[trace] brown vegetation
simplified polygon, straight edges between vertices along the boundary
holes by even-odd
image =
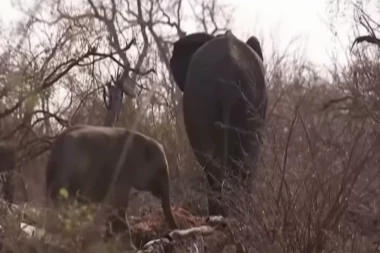
[[[0,211],[0,252],[82,252],[80,233],[83,223],[89,223],[93,218],[93,207],[70,206],[58,211],[44,210],[44,171],[52,140],[67,126],[81,124],[126,126],[155,137],[165,148],[170,170],[173,212],[180,227],[186,229],[197,227],[194,231],[170,232],[155,199],[142,193],[131,194],[128,212],[135,244],[148,252],[377,252],[379,247],[379,153],[379,94],[380,58],[376,40],[377,24],[356,7],[359,14],[358,25],[365,26],[370,37],[362,37],[356,41],[376,43],[354,45],[348,66],[333,65],[323,76],[316,66],[297,58],[296,54],[275,52],[267,58],[265,42],[263,47],[269,94],[268,117],[263,147],[252,196],[235,194],[228,199],[233,211],[230,220],[222,225],[206,218],[206,180],[189,146],[181,117],[181,95],[167,70],[172,41],[184,35],[183,0],[98,1],[83,0],[69,6],[63,0],[43,1],[28,13],[28,21],[15,25],[11,33],[2,30],[0,57],[0,140],[12,143],[17,149],[16,168],[24,178],[27,196],[18,182],[15,203],[29,202],[25,212],[21,204],[11,207],[2,204]],[[228,27],[228,6],[223,6],[216,0],[193,0],[188,16],[203,31],[218,33]],[[44,230],[44,235],[28,235],[19,228],[20,221]],[[168,238],[152,246],[142,247],[147,242],[161,237]],[[106,243],[96,248],[97,252],[111,252]]]

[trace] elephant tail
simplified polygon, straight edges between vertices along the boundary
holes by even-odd
[[[230,107],[228,106],[224,106],[223,109],[222,113],[223,115],[223,125],[222,129],[223,135],[223,147],[222,164],[222,168],[224,172],[227,172],[227,164],[229,153],[229,142],[228,130],[230,123]]]

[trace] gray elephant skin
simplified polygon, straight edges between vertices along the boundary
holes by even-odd
[[[5,142],[0,142],[0,167],[1,181],[3,190],[4,200],[8,201],[9,202],[13,202],[13,194],[14,188],[13,190],[11,179],[12,181],[12,175],[14,171],[16,164],[16,151],[13,145],[10,144]]]
[[[255,171],[262,139],[262,133],[265,123],[267,104],[267,91],[261,46],[256,37],[252,36],[245,43],[234,36],[231,31],[227,31],[226,33],[215,37],[206,33],[194,33],[181,38],[174,43],[170,66],[175,82],[183,93],[183,114],[185,127],[190,144],[199,163],[204,169],[211,190],[208,195],[208,205],[209,215],[227,215],[227,209],[220,196],[223,180],[235,178],[234,184],[251,181]],[[213,198],[216,194],[220,197]]]
[[[118,210],[118,215],[124,216],[125,210],[128,206],[128,194],[132,186],[139,191],[148,191],[162,200],[162,209],[171,229],[177,228],[171,209],[171,204],[169,194],[169,176],[168,165],[163,146],[155,140],[140,133],[129,130],[125,128],[84,125],[75,125],[62,132],[54,142],[46,169],[46,188],[47,194],[57,206],[60,188],[66,188],[70,196],[75,196],[80,201],[100,202],[105,201],[107,190],[110,190],[106,203]],[[109,189],[112,178],[120,155],[128,137],[131,137],[126,156],[114,185]],[[129,229],[128,221],[122,225],[113,223],[113,230]],[[77,194],[84,197],[79,199]]]

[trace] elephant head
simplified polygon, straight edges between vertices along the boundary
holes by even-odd
[[[190,34],[174,42],[172,56],[170,60],[170,68],[174,78],[175,82],[182,92],[184,92],[185,86],[189,65],[191,61],[193,55],[204,45],[214,39],[225,35],[230,36],[234,36],[230,30],[227,30],[225,34],[222,34],[215,36],[202,32]],[[246,43],[258,54],[263,62],[263,56],[259,40],[255,36],[251,36]]]
[[[182,92],[184,92],[184,89],[186,81],[186,77],[191,59],[194,53],[202,46],[214,38],[215,37],[206,33],[195,33],[187,36],[177,41],[173,45],[173,52],[172,56],[170,60],[170,67],[175,81]]]

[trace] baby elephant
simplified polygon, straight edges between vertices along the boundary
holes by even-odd
[[[156,141],[140,133],[129,130],[125,128],[82,125],[76,125],[65,130],[55,141],[52,148],[46,171],[46,190],[51,199],[57,200],[61,188],[66,188],[70,196],[78,194],[92,202],[105,202],[124,216],[128,203],[128,194],[132,186],[139,191],[150,191],[154,196],[161,198],[163,211],[170,228],[176,230],[177,226],[172,213],[169,192],[169,174],[167,161],[163,146]],[[122,160],[122,165],[112,185],[110,185],[124,146],[128,145],[126,156]],[[128,221],[123,226],[129,231]]]

